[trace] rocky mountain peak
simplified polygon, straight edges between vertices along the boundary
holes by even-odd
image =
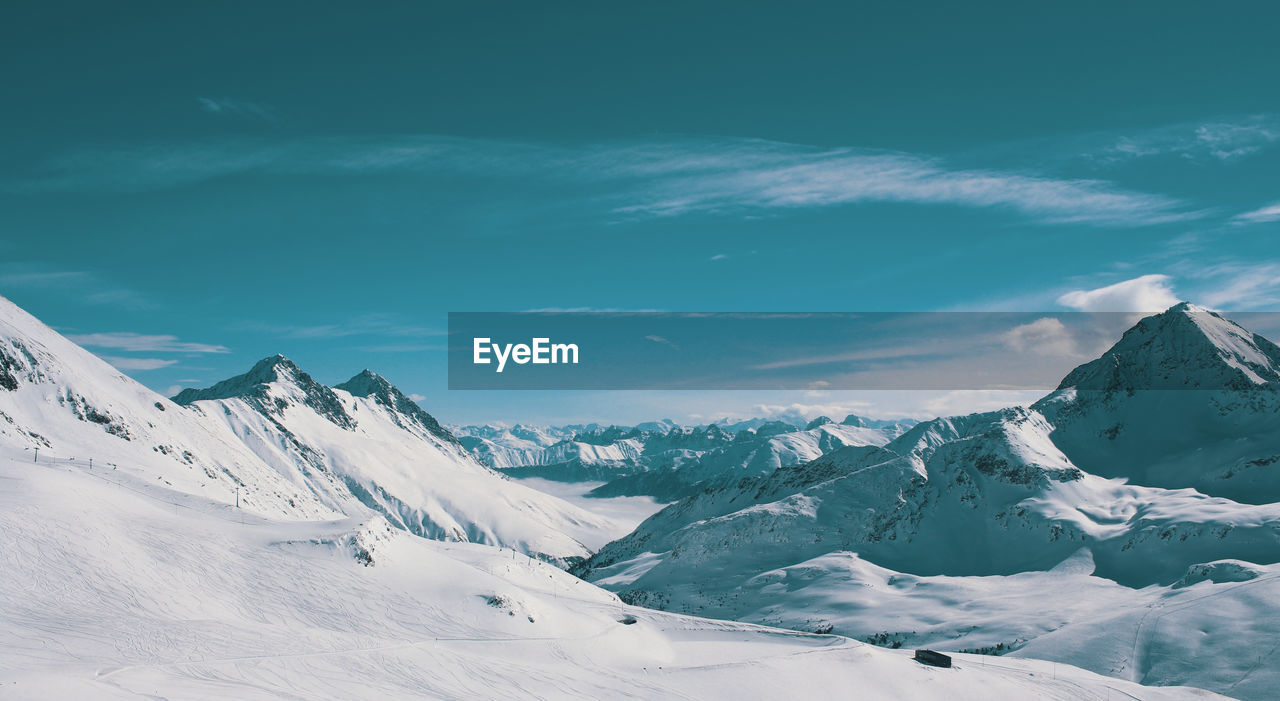
[[[249,402],[265,414],[274,416],[290,404],[291,396],[342,428],[354,428],[355,422],[331,389],[315,380],[285,356],[278,354],[258,361],[248,372],[222,381],[204,389],[186,388],[171,399],[177,404],[188,405],[197,401],[239,398]]]
[[[1213,311],[1184,302],[1158,314],[1144,318],[1126,332],[1118,342],[1097,359],[1078,367],[1064,378],[1058,389],[1125,391],[1139,389],[1244,389],[1280,382],[1280,347],[1260,335],[1251,332]]]
[[[458,444],[457,438],[414,401],[383,377],[366,368],[346,382],[335,386],[335,389],[346,391],[354,396],[371,399],[389,410],[397,422],[404,420],[416,422],[434,436],[448,443]]]
[[[805,426],[805,430],[812,430],[821,427],[821,426],[834,423],[833,420],[825,416],[819,416],[811,421]]]

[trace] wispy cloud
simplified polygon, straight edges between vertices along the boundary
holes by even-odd
[[[628,314],[662,312],[666,310],[652,309],[632,309],[612,307],[545,307],[523,310],[528,313],[569,314],[581,313],[586,314]]]
[[[54,271],[50,272],[12,272],[0,273],[0,285],[8,287],[33,288],[57,286],[72,284],[85,280],[88,276],[86,273],[73,271]]]
[[[1280,201],[1254,210],[1239,214],[1232,218],[1232,223],[1239,225],[1248,224],[1266,223],[1280,221]]]
[[[278,115],[274,109],[264,104],[249,101],[224,98],[197,97],[196,102],[200,109],[205,112],[216,115],[259,120],[274,123],[279,121]]]
[[[97,306],[142,310],[155,308],[156,304],[145,295],[136,291],[118,286],[92,273],[83,271],[50,269],[46,264],[28,261],[0,262],[0,287],[40,290],[45,294],[56,295],[73,299],[77,302]]]
[[[100,358],[118,369],[127,371],[129,370],[140,371],[155,370],[175,365],[178,361],[169,359],[149,358],[122,357],[102,355]]]
[[[679,350],[679,346],[668,339],[662,336],[651,334],[645,336],[645,339],[658,344],[667,346],[675,350]]]
[[[898,347],[876,348],[831,354],[791,358],[748,366],[747,369],[762,371],[821,365],[835,365],[859,362],[923,358],[936,355],[937,351],[915,346],[896,346]]]
[[[1254,115],[1203,122],[1170,125],[1138,133],[1114,137],[1111,143],[1095,152],[1088,152],[1088,157],[1101,162],[1121,162],[1155,156],[1174,156],[1191,160],[1231,161],[1254,154],[1280,142],[1280,115]]]
[[[447,335],[446,331],[403,322],[390,315],[380,314],[370,314],[338,322],[310,325],[283,324],[268,322],[244,322],[236,325],[237,329],[257,332],[285,338],[302,339],[332,339],[356,336],[372,336],[408,338],[443,336]]]
[[[1200,265],[1189,271],[1199,288],[1197,300],[1210,307],[1231,310],[1256,310],[1280,307],[1280,262],[1244,262],[1234,261],[1207,265]]]
[[[879,202],[1003,209],[1043,222],[1106,225],[1146,225],[1191,219],[1202,215],[1174,197],[1128,190],[1107,181],[1057,178],[1032,172],[966,168],[924,155],[845,148],[826,148],[750,139],[676,139],[563,148],[428,135],[392,137],[317,138],[280,141],[227,140],[175,145],[70,152],[46,161],[38,172],[7,187],[22,192],[77,190],[141,191],[184,186],[238,174],[359,176],[392,173],[518,178],[552,178],[588,185],[590,199],[620,217],[660,217],[702,212],[755,216],[765,212]]]
[[[447,345],[433,344],[407,343],[398,344],[392,343],[390,344],[385,344],[361,346],[351,349],[363,353],[402,353],[435,352],[448,351]]]
[[[954,169],[939,160],[910,154],[873,152],[854,149],[821,149],[768,142],[744,142],[754,147],[745,149],[743,143],[696,152],[674,151],[664,162],[659,159],[645,163],[642,169],[665,174],[635,194],[640,201],[617,208],[622,213],[670,216],[696,212],[754,211],[819,207],[878,202],[903,203],[1006,209],[1044,222],[1107,225],[1149,225],[1201,217],[1174,198],[1125,190],[1105,181],[1054,178],[1025,173],[994,170]]]
[[[66,337],[81,346],[138,352],[225,353],[230,350],[226,346],[181,341],[174,335],[151,335],[128,332],[109,332],[111,333],[70,334]]]
[[[133,309],[152,309],[157,305],[145,295],[137,291],[128,289],[109,289],[96,292],[88,292],[82,295],[81,299],[85,302],[94,305]]]

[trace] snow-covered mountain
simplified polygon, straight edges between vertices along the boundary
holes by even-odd
[[[1280,503],[1248,504],[1191,490],[1173,478],[1195,476],[1150,467],[1195,466],[1212,475],[1239,455],[1256,455],[1276,433],[1274,346],[1212,313],[1181,305],[1140,323],[1103,357],[1074,371],[1059,390],[1035,406],[924,422],[882,446],[850,446],[803,465],[704,490],[653,515],[628,536],[601,549],[579,572],[631,601],[693,613],[844,633],[883,644],[932,645],[1038,655],[1151,684],[1188,683],[1259,699],[1280,694],[1280,670],[1249,650],[1273,646],[1280,622],[1264,602],[1280,588]],[[1136,434],[1126,452],[1110,454],[1119,422],[1119,435]],[[1110,461],[1104,477],[1081,468],[1093,458]],[[1107,644],[1088,645],[1089,636],[1109,636]],[[1178,664],[1200,654],[1213,661]],[[1258,463],[1255,475],[1276,474]]]
[[[93,461],[94,469],[118,472],[225,503],[239,503],[247,510],[281,519],[331,518],[341,515],[336,504],[317,493],[302,475],[277,471],[225,431],[132,380],[92,354],[77,346],[0,296],[0,442],[31,456],[31,461]]]
[[[262,360],[246,373],[203,389],[186,389],[173,400],[223,428],[281,474],[295,475],[310,487],[315,497],[345,515],[371,508],[397,527],[428,538],[500,545],[559,562],[570,562],[590,554],[578,538],[590,539],[591,532],[609,528],[607,520],[545,494],[513,482],[477,462],[448,430],[382,377],[366,370],[334,388],[321,385],[282,355]]]
[[[1238,501],[1257,504],[1280,501],[1280,347],[1207,309],[1184,304],[1140,322],[1106,353],[1069,374],[1057,390],[1034,406],[1054,424],[1053,441],[1081,468],[1100,476],[1129,478],[1133,483],[1174,488],[1188,487]]]
[[[818,696],[853,687],[872,697],[985,700],[992,697],[1089,698],[1205,699],[1213,696],[1189,688],[1149,688],[1048,662],[956,656],[956,667],[942,671],[913,662],[909,651],[880,649],[846,639],[640,609],[537,559],[485,544],[427,540],[417,535],[439,527],[442,535],[501,541],[512,528],[529,551],[575,545],[573,538],[541,539],[546,527],[571,524],[564,505],[518,488],[470,459],[449,432],[380,377],[366,371],[337,387],[324,387],[283,357],[267,358],[244,375],[179,396],[185,407],[151,393],[0,298],[0,499],[0,572],[0,695],[7,699],[92,698],[193,698],[272,699],[580,697],[719,698]],[[1247,578],[1252,571],[1242,565],[1195,576]]]
[[[301,520],[380,513],[397,526],[427,537],[498,544],[566,564],[590,554],[582,542],[612,530],[609,520],[509,480],[476,462],[439,423],[378,375],[365,371],[337,389],[323,386],[282,356],[262,360],[247,373],[202,390],[186,390],[171,402],[137,383],[0,297],[0,440],[43,461],[75,461],[156,481],[187,494],[200,495],[275,518]]]

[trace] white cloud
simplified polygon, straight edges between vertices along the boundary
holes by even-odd
[[[1275,222],[1280,220],[1280,201],[1252,211],[1241,213],[1232,218],[1232,222],[1238,225]]]
[[[744,419],[756,417],[774,419],[787,418],[811,420],[820,416],[826,416],[840,422],[848,414],[856,414],[871,407],[870,403],[859,401],[841,403],[794,403],[786,405],[759,404],[753,407],[753,411],[734,418]]]
[[[106,356],[98,356],[108,363],[121,370],[135,370],[140,371],[160,369],[176,364],[179,361],[166,359],[152,358],[141,358]]]
[[[1169,275],[1151,274],[1090,290],[1073,290],[1062,295],[1056,300],[1059,304],[1079,311],[1096,312],[1138,312],[1149,313],[1163,311],[1181,301],[1174,293]]]
[[[717,261],[724,260],[728,257],[724,254],[715,254],[709,258],[709,261]]]
[[[1205,160],[1230,161],[1259,152],[1280,140],[1280,118],[1276,115],[1257,115],[1245,117],[1237,117],[1202,123],[1181,123],[1148,130],[1144,133],[1113,137],[1113,143],[1089,157],[1102,162],[1119,162],[1154,156],[1173,156],[1195,161]]]
[[[1258,124],[1208,123],[1196,128],[1195,136],[1198,144],[1214,157],[1223,160],[1228,160],[1253,153],[1277,140],[1278,134],[1274,127]]]
[[[1075,339],[1066,326],[1058,318],[1044,317],[1029,323],[1018,326],[1003,334],[1002,339],[1008,347],[1018,352],[1030,352],[1043,355],[1070,356],[1078,355],[1078,347]]]
[[[416,393],[412,393],[407,396],[413,401],[416,402],[420,402],[428,398],[424,395]]]
[[[71,334],[66,337],[81,346],[138,352],[226,353],[230,352],[227,347],[218,345],[184,342],[178,340],[176,336],[168,335],[150,335],[127,332],[110,332],[112,333]]]

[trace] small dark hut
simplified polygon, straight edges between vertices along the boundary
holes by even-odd
[[[919,649],[915,651],[914,659],[923,664],[938,667],[948,668],[952,667],[952,659],[950,656],[927,649]]]

